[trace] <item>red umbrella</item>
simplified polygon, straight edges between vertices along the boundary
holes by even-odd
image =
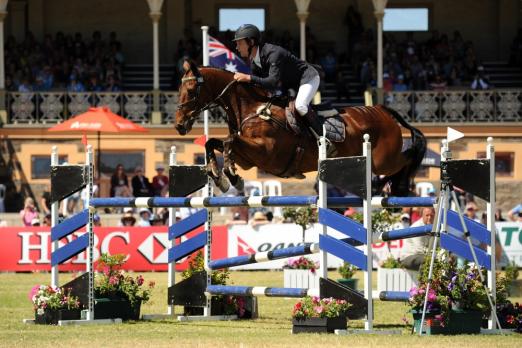
[[[47,130],[53,132],[55,132],[94,131],[98,133],[98,151],[97,156],[98,178],[100,178],[100,132],[147,132],[148,130],[114,113],[107,107],[104,106],[102,107],[92,107],[86,112],[78,115]]]

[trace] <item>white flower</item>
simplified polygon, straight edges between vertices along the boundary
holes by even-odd
[[[43,315],[45,311],[44,310],[43,308],[38,308],[37,311],[38,316],[39,315]]]

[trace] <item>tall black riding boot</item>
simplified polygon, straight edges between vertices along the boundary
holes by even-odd
[[[308,112],[303,116],[306,122],[311,129],[315,134],[316,138],[322,136],[323,131],[322,126],[315,112],[312,108],[309,108]]]

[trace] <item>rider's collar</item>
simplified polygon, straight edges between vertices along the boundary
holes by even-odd
[[[256,54],[253,60],[254,63],[260,68],[262,68],[260,58],[259,52],[260,50],[260,46],[257,46],[256,49]]]

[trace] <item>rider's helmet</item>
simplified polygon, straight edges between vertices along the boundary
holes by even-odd
[[[243,39],[248,39],[253,40],[253,45],[258,45],[260,40],[261,36],[259,29],[254,25],[250,24],[246,24],[242,25],[236,30],[235,35],[233,41],[237,41]]]

